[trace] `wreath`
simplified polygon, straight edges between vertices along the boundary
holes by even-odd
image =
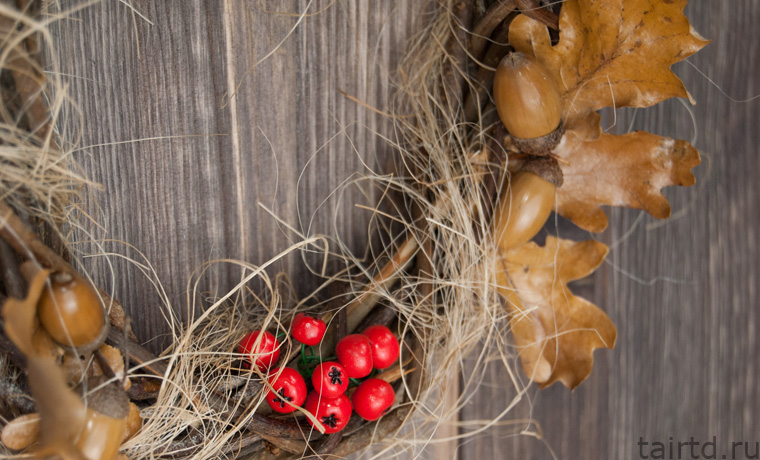
[[[566,284],[590,275],[602,262],[609,249],[597,240],[575,241],[549,235],[541,245],[534,240],[553,211],[586,231],[601,232],[608,224],[602,205],[643,209],[659,219],[671,212],[662,187],[692,185],[699,154],[689,143],[640,131],[616,136],[602,131],[599,110],[609,107],[649,107],[671,97],[690,97],[669,67],[707,45],[683,15],[686,0],[548,1],[531,0],[453,1],[437,1],[396,72],[391,115],[396,136],[388,149],[400,166],[394,174],[367,178],[385,192],[375,211],[387,217],[383,250],[368,261],[330,250],[331,237],[305,237],[282,252],[309,251],[328,261],[340,261],[341,270],[314,272],[323,282],[313,294],[296,300],[287,277],[267,274],[272,262],[212,261],[200,268],[190,284],[196,296],[198,281],[218,263],[237,265],[244,274],[235,289],[209,302],[200,315],[175,328],[172,345],[157,356],[138,343],[121,304],[84,273],[67,230],[79,224],[82,197],[92,186],[75,163],[76,137],[63,127],[76,112],[64,109],[69,102],[48,26],[67,14],[44,2],[0,3],[2,105],[0,109],[0,246],[2,318],[2,448],[6,455],[98,460],[120,458],[297,458],[341,456],[384,442],[388,449],[417,449],[441,421],[453,415],[478,387],[478,378],[465,379],[458,401],[443,403],[448,386],[462,375],[461,362],[469,358],[475,375],[496,361],[510,372],[519,397],[532,382],[543,388],[559,381],[572,390],[591,374],[594,349],[614,347],[617,329],[601,308],[573,294]]]

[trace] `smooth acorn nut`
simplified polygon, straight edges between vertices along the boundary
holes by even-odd
[[[494,214],[494,234],[498,241],[500,251],[505,252],[515,248],[531,240],[544,225],[554,207],[556,190],[562,181],[561,171],[553,159],[531,162],[519,172],[512,176],[510,181],[506,181]]]
[[[127,429],[127,417],[130,411],[129,397],[118,382],[112,382],[89,395],[87,399],[87,408],[84,426],[76,442],[77,447],[82,455],[89,460],[111,460],[116,457]],[[90,388],[98,387],[106,378],[94,378],[90,380]]]
[[[38,316],[45,330],[55,341],[64,346],[88,349],[99,346],[107,333],[106,328],[105,315],[99,297],[94,289],[85,279],[63,272],[56,272],[50,276],[50,285],[45,288],[38,303]]]
[[[557,130],[560,124],[562,112],[561,98],[557,84],[545,66],[533,57],[519,52],[513,52],[504,57],[498,66],[495,74],[493,86],[495,104],[499,115],[506,128],[513,137],[523,139],[532,139],[548,135]]]

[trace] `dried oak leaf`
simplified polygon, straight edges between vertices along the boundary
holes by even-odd
[[[689,186],[696,182],[690,170],[700,163],[699,152],[686,142],[639,132],[618,136],[602,134],[596,110],[608,106],[648,107],[671,97],[689,97],[684,85],[670,70],[671,65],[693,54],[708,43],[693,30],[683,12],[687,0],[611,0],[603,2],[588,0],[569,0],[563,3],[560,19],[560,40],[555,46],[551,45],[547,27],[523,15],[517,17],[510,26],[510,42],[517,50],[534,55],[549,68],[560,86],[566,134],[553,153],[563,160],[561,167],[565,180],[557,195],[557,211],[580,227],[598,233],[607,227],[607,218],[600,205],[623,206],[644,209],[657,218],[667,218],[670,214],[669,202],[659,191],[664,187],[674,185]]]
[[[667,218],[670,214],[670,205],[660,191],[663,187],[672,185],[689,186],[697,182],[690,170],[701,162],[698,151],[686,141],[667,138],[641,131],[619,136],[604,134],[592,141],[580,139],[571,133],[565,135],[553,153],[564,162],[561,166],[564,176],[564,183],[556,192],[556,211],[566,217],[585,230],[599,232],[606,228],[608,220],[600,205],[625,206],[645,210],[657,218]]]
[[[547,27],[521,14],[511,23],[509,34],[510,43],[516,50],[533,55],[547,66],[559,84],[563,102],[563,118],[567,121],[576,117],[583,117],[603,107],[649,107],[671,97],[690,97],[682,82],[670,69],[672,65],[690,56],[709,43],[693,30],[683,12],[687,0],[568,0],[563,3],[560,15],[560,34],[558,43],[552,47]]]
[[[574,388],[590,375],[593,365],[593,350],[600,347],[613,348],[617,333],[613,323],[602,310],[586,300],[573,295],[567,286],[568,282],[586,277],[600,265],[609,250],[604,244],[594,241],[576,242],[548,236],[543,248],[532,242],[502,254],[502,267],[497,280],[500,293],[506,298],[510,317],[510,325],[525,373],[542,388],[560,380],[568,388]]]

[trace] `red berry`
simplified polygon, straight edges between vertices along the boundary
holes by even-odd
[[[393,405],[395,398],[395,394],[391,385],[387,382],[380,379],[372,378],[361,383],[356,389],[351,398],[355,412],[361,417],[368,421],[373,421],[379,418]]]
[[[307,394],[307,390],[305,382],[302,376],[295,370],[291,368],[284,368],[278,377],[279,368],[272,370],[268,379],[275,391],[270,390],[266,397],[266,401],[274,411],[281,413],[290,413],[296,410],[296,406],[300,406],[304,403]],[[295,406],[288,405],[285,401],[289,402]]]
[[[252,365],[259,370],[264,370],[269,368],[277,362],[280,353],[279,349],[280,347],[275,337],[271,333],[264,331],[253,331],[245,336],[240,342],[238,346],[238,352],[245,355],[246,362],[246,366]],[[254,347],[260,334],[263,334],[257,347],[254,351]]]
[[[373,325],[364,330],[362,334],[369,338],[371,343],[373,364],[376,369],[385,369],[395,362],[399,357],[400,349],[398,341],[389,328],[381,325]]]
[[[297,313],[292,322],[291,333],[294,339],[308,346],[314,346],[320,343],[325,333],[326,327],[325,323],[321,319],[312,317],[304,314],[305,313]]]
[[[327,398],[335,398],[347,391],[349,383],[349,379],[343,366],[335,362],[324,362],[315,368],[312,377],[312,381],[315,391]]]
[[[305,409],[315,416],[324,427],[327,434],[337,432],[343,429],[349,421],[352,410],[351,402],[347,396],[343,394],[335,398],[326,398],[315,392],[311,392],[308,396],[304,405]],[[308,423],[313,424],[310,419]]]
[[[352,334],[346,336],[338,342],[336,349],[336,353],[338,360],[344,367],[347,375],[352,378],[363,378],[370,374],[373,368],[372,354],[370,341],[366,336],[359,334]]]

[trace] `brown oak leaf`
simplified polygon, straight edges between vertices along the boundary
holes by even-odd
[[[600,232],[606,228],[608,220],[600,205],[625,206],[645,210],[657,218],[667,218],[670,214],[670,205],[660,191],[663,187],[672,185],[691,186],[697,181],[690,170],[701,162],[698,151],[686,141],[667,138],[641,131],[619,136],[604,134],[592,141],[583,140],[571,133],[566,134],[553,152],[563,163],[561,167],[564,175],[564,183],[556,192],[556,211],[566,217],[585,230]]]
[[[548,29],[540,23],[521,14],[510,24],[509,41],[516,50],[533,55],[547,66],[559,84],[562,95],[565,121],[605,107],[649,107],[671,97],[690,97],[683,84],[670,68],[673,64],[687,58],[709,43],[693,30],[683,12],[687,0],[568,0],[563,3],[560,15],[560,40],[555,46],[551,45]]]
[[[499,291],[506,299],[509,312],[511,329],[525,373],[542,388],[559,381],[572,390],[590,375],[593,365],[593,350],[600,347],[613,348],[617,334],[615,326],[603,311],[585,299],[573,295],[566,283],[588,276],[599,266],[608,252],[608,248],[603,244],[592,240],[583,242],[564,240],[548,236],[544,247],[529,243],[502,254],[502,268],[499,272],[497,280]]]
[[[671,207],[660,191],[663,187],[674,185],[689,186],[696,182],[690,170],[700,162],[698,153],[689,143],[640,132],[619,136],[602,135],[596,110],[605,107],[648,107],[671,97],[689,97],[681,81],[670,70],[671,65],[693,54],[708,43],[693,30],[683,12],[687,0],[611,0],[603,2],[588,0],[569,0],[563,3],[560,18],[560,39],[553,47],[546,26],[523,15],[517,16],[510,26],[510,42],[517,50],[533,55],[547,66],[559,84],[562,95],[565,135],[553,153],[562,160],[561,165],[565,180],[557,195],[557,211],[584,229],[597,232],[606,229],[607,219],[600,205],[626,206],[645,210],[658,218],[668,218]]]

